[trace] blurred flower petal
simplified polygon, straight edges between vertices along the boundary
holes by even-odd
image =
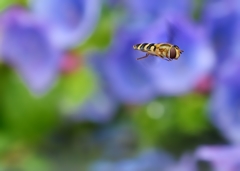
[[[193,8],[193,1],[189,0],[170,0],[166,1],[152,0],[147,1],[145,0],[130,0],[132,1],[125,0],[125,2],[130,8],[132,13],[143,14],[152,13],[150,14],[154,15],[168,11],[172,11],[183,12],[185,13],[190,12],[190,9]]]
[[[162,170],[167,170],[167,168],[174,163],[174,161],[172,157],[168,154],[162,151],[154,149],[152,149],[144,152],[137,158],[138,166],[139,164],[139,169],[141,169],[145,171],[150,170],[157,170],[155,171]],[[136,170],[138,170],[137,168]]]
[[[61,2],[57,0],[30,0],[30,5],[36,15],[40,18],[47,22],[51,27],[51,36],[53,40],[59,47],[63,48],[67,48],[75,46],[87,39],[91,35],[95,28],[99,18],[100,14],[101,6],[101,2],[98,0],[61,0]]]
[[[143,37],[141,42],[157,42],[161,43],[168,42],[176,45],[180,47],[184,51],[178,60],[169,62],[158,58],[157,60],[161,61],[158,67],[149,67],[149,69],[152,73],[155,83],[156,87],[161,94],[166,95],[176,95],[180,94],[185,93],[193,89],[199,81],[198,79],[202,78],[208,75],[213,69],[215,65],[215,56],[213,50],[209,44],[208,40],[202,28],[197,26],[188,18],[180,14],[174,13],[167,13],[154,23]],[[151,56],[149,58],[157,58]]]
[[[153,98],[156,94],[153,85],[153,81],[151,77],[144,67],[136,60],[138,53],[132,49],[132,46],[137,43],[139,43],[139,34],[138,29],[131,30],[124,28],[120,28],[116,33],[113,42],[108,51],[105,55],[101,55],[97,54],[93,60],[96,69],[98,73],[103,80],[102,81],[111,93],[118,99],[127,103],[143,103]]]
[[[152,99],[159,94],[166,95],[177,95],[188,92],[194,89],[200,78],[202,78],[209,75],[215,66],[215,55],[202,28],[195,26],[191,21],[191,20],[179,14],[167,13],[165,15],[148,27],[144,26],[140,29],[136,25],[132,24],[130,28],[119,28],[115,36],[111,47],[105,57],[98,57],[97,65],[102,65],[99,69],[100,73],[104,75],[103,78],[110,89],[116,97],[126,102],[135,103],[142,103]],[[135,44],[144,42],[157,43],[169,42],[177,45],[185,51],[178,60],[169,62],[162,59],[151,56],[145,59],[137,61],[136,58],[146,55],[144,53],[132,50],[132,46]],[[159,62],[159,66],[155,64]]]
[[[220,62],[232,56],[234,52],[234,48],[235,46],[234,44],[236,40],[236,35],[239,34],[239,15],[236,15],[238,11],[236,7],[240,5],[238,5],[238,0],[220,0],[218,1],[206,1],[206,2],[203,9],[202,16],[202,20],[204,25],[208,31],[209,37],[211,38],[212,42],[217,54],[218,60]],[[237,46],[238,52],[240,52],[239,48],[239,44]]]
[[[169,169],[166,170],[168,171],[197,171],[196,163],[195,159],[192,155],[186,154],[184,154],[177,163],[172,165]]]
[[[203,147],[199,147],[196,152],[196,158],[199,160],[207,161],[210,162],[210,163],[214,169],[214,171],[238,171],[240,168],[240,164],[239,166],[240,160],[240,147],[238,146],[201,146]]]
[[[218,69],[219,71],[217,76],[216,74],[216,80],[214,90],[212,94],[211,100],[209,105],[211,114],[211,119],[214,124],[223,134],[230,142],[238,144],[240,143],[240,133],[239,135],[240,127],[240,100],[240,81],[239,77],[240,69],[240,59],[236,58],[230,59],[232,60],[227,61],[220,67]]]
[[[27,83],[29,87],[33,92],[37,93],[41,93],[46,91],[52,84],[57,75],[58,71],[60,56],[60,52],[55,49],[49,40],[47,32],[43,25],[33,18],[28,12],[23,9],[19,7],[12,7],[4,12],[1,16],[0,23],[2,32],[3,30],[2,45],[1,49],[2,53],[4,62],[8,63],[16,69]]]
[[[147,20],[151,21],[157,18],[163,13],[167,11],[173,11],[182,12],[190,15],[193,10],[193,1],[189,0],[170,0],[166,1],[156,0],[147,0],[149,1],[143,0],[105,0],[110,6],[114,6],[118,5],[126,10],[128,14],[127,15],[128,19],[132,17],[135,21],[138,20]]]

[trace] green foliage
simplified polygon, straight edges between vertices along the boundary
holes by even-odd
[[[58,115],[56,115],[57,107],[56,109],[58,97],[56,96],[56,92],[53,91],[46,95],[42,97],[36,97],[31,94],[21,80],[15,73],[6,69],[1,71],[1,89],[0,91],[1,95],[0,99],[1,99],[0,107],[1,115],[3,123],[2,124],[3,130],[7,131],[10,135],[16,138],[20,138],[26,140],[34,141],[40,138],[51,130],[57,122]]]
[[[83,68],[82,68],[77,72],[66,75],[62,77],[60,85],[61,85],[61,100],[60,102],[61,106],[61,110],[65,113],[71,112],[69,111],[73,110],[84,102],[86,98],[88,98],[96,88],[96,84],[95,77],[91,70],[89,68],[85,67]]]
[[[196,135],[208,129],[209,128],[208,119],[205,115],[207,113],[206,110],[206,102],[207,98],[203,95],[199,94],[191,94],[180,98],[177,98],[175,101],[176,105],[174,109],[175,114],[176,112],[176,117],[175,119],[176,125],[180,130],[183,133],[191,135]]]
[[[93,49],[102,49],[107,48],[107,47],[111,41],[112,34],[114,29],[114,16],[112,12],[108,9],[105,7],[104,7],[101,14],[99,22],[96,28],[95,27],[95,31],[87,41],[82,45],[76,48],[78,49],[75,50],[79,51],[79,50],[83,52],[86,51]]]
[[[169,140],[175,142],[173,143],[178,143],[177,137],[197,137],[211,128],[207,118],[205,109],[207,97],[197,94],[190,94],[182,97],[172,97],[162,98],[141,107],[135,111],[134,110],[133,121],[139,130],[141,138],[142,146],[151,146],[156,145],[159,141],[164,143]]]
[[[27,1],[26,3],[27,0],[1,0],[0,3],[0,11],[3,11],[4,10],[8,7],[12,5],[26,5]]]
[[[52,171],[52,167],[50,163],[46,159],[36,155],[37,154],[30,154],[30,155],[26,157],[23,161],[20,166],[21,169],[25,171]]]
[[[15,3],[19,0],[11,0],[5,1],[7,0],[1,0],[0,3],[0,11],[1,11],[14,4],[17,4]]]

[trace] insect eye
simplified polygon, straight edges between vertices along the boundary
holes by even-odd
[[[176,45],[175,45],[172,47],[178,48],[180,48]]]
[[[172,59],[176,58],[176,49],[173,47],[171,47],[170,52],[170,58]]]

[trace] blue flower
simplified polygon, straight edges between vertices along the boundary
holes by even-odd
[[[214,170],[215,171],[238,171],[240,168],[240,147],[238,146],[202,146],[197,149],[195,154],[197,160],[205,161],[209,162]]]
[[[211,119],[213,123],[230,142],[238,144],[240,143],[240,133],[239,135],[240,127],[240,90],[240,81],[239,77],[240,69],[240,58],[233,58],[230,60],[225,62],[222,66],[218,68],[218,72],[216,76],[215,86],[212,94],[209,106],[210,114]]]
[[[62,0],[61,2],[58,0],[30,0],[30,6],[34,14],[43,20],[47,22],[51,29],[51,37],[55,43],[57,45],[62,48],[66,48],[73,47],[81,43],[85,40],[91,35],[95,28],[100,15],[101,3],[99,0]]]
[[[120,28],[116,33],[109,51],[102,57],[98,56],[97,62],[99,73],[103,75],[103,79],[111,92],[119,99],[128,103],[143,103],[148,101],[159,95],[178,95],[189,92],[194,89],[199,80],[207,76],[212,70],[215,65],[215,55],[202,28],[194,25],[190,19],[178,13],[167,13],[158,20],[147,26],[141,25],[134,23],[128,25],[128,28]],[[162,43],[167,42],[178,45],[184,52],[178,60],[169,62],[153,56],[137,61],[136,58],[146,55],[143,52],[135,51],[131,48],[135,44],[144,42],[155,43]]]
[[[125,2],[131,9],[132,14],[136,13],[141,15],[142,14],[147,14],[149,11],[152,15],[161,14],[167,11],[175,11],[187,13],[191,11],[193,5],[193,1],[187,0],[172,0],[166,1],[152,0],[148,1],[142,0],[135,0],[129,1],[125,0]]]
[[[179,161],[173,164],[166,171],[197,171],[197,166],[196,161],[194,156],[189,154],[183,154],[179,160]]]
[[[106,88],[114,97],[122,102],[129,103],[142,103],[146,102],[156,96],[156,92],[153,84],[153,80],[146,69],[136,60],[138,56],[132,48],[134,44],[139,43],[139,36],[141,33],[139,29],[119,28],[116,32],[111,45],[108,51],[104,54],[99,55],[99,53],[95,56],[93,61],[95,65],[96,70],[102,80],[102,82]]]
[[[19,7],[12,7],[1,14],[0,22],[1,38],[1,44],[2,42],[1,50],[2,60],[16,69],[22,77],[29,87],[34,93],[42,93],[46,91],[53,83],[57,75],[59,67],[60,53],[57,49],[53,46],[48,38],[48,33],[46,27],[41,23],[34,19],[28,12],[23,9]]]
[[[170,62],[151,56],[146,59],[141,60],[143,61],[152,60],[156,60],[159,64],[155,66],[148,65],[149,70],[151,74],[158,92],[162,95],[177,95],[189,92],[189,91],[193,90],[197,83],[203,78],[209,75],[212,71],[215,65],[215,55],[213,49],[209,45],[209,41],[204,31],[201,27],[194,24],[191,19],[180,13],[174,13],[165,13],[158,21],[154,22],[142,37],[140,42],[148,42],[161,43],[168,42],[174,44],[178,46],[184,51],[181,55],[177,61],[172,61]]]
[[[213,45],[217,54],[218,60],[218,62],[221,62],[235,54],[235,44],[237,40],[238,42],[238,38],[237,33],[239,36],[239,21],[240,15],[238,14],[239,10],[238,11],[239,2],[234,0],[221,0],[219,1],[206,1],[202,13],[202,22],[208,31],[208,36],[210,37],[212,41],[212,45]],[[237,49],[239,49],[239,42],[238,45]]]
[[[126,0],[105,0],[111,5],[115,5],[116,7],[116,4],[123,8],[127,13],[127,18],[132,18],[133,20],[131,21],[142,20],[149,20],[151,21],[156,19],[160,17],[164,12],[169,11],[175,11],[182,12],[188,15],[190,15],[193,10],[193,1],[189,0],[170,0],[166,1],[156,0],[147,0],[149,1],[143,0],[130,0],[132,1]]]

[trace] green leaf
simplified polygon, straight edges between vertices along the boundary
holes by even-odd
[[[37,97],[33,96],[26,86],[16,73],[9,70],[6,70],[5,74],[1,80],[2,85],[0,87],[1,99],[0,106],[1,116],[3,120],[3,129],[8,132],[8,134],[16,138],[28,141],[34,141],[38,140],[42,138],[52,130],[58,121],[57,108],[58,96],[54,90],[50,92],[46,95],[42,97]]]
[[[0,11],[2,11],[9,7],[13,5],[26,5],[26,1],[28,0],[0,0]]]
[[[185,96],[182,98],[177,98],[175,103],[177,104],[175,110],[176,114],[175,119],[177,127],[181,130],[181,132],[185,133],[190,135],[190,134],[194,135],[199,133],[209,128],[209,124],[208,119],[206,116],[206,97],[200,94],[192,94]]]
[[[91,70],[87,67],[83,67],[85,68],[82,68],[77,72],[66,75],[62,78],[61,83],[61,87],[62,95],[61,100],[62,98],[61,104],[61,108],[64,113],[71,113],[72,110],[74,110],[84,102],[85,102],[86,98],[90,97],[90,96],[96,88],[96,82],[95,77]]]
[[[53,167],[50,163],[50,162],[45,159],[33,154],[28,156],[27,156],[21,164],[20,168],[25,171],[50,171],[54,168]]]
[[[206,115],[206,105],[207,99],[204,95],[194,94],[190,94],[185,96],[161,98],[151,102],[145,106],[142,106],[135,111],[133,117],[133,121],[136,125],[140,133],[142,146],[151,146],[155,145],[162,139],[168,139],[171,141],[177,140],[171,136],[173,130],[178,137],[189,136],[194,136],[196,137],[209,130],[210,128],[210,124]]]
[[[157,141],[165,131],[169,130],[170,127],[171,129],[172,123],[172,115],[171,117],[168,101],[164,101],[162,100],[160,101],[153,101],[146,105],[147,106],[142,106],[136,110],[135,110],[133,115],[129,115],[133,117],[132,118],[133,123],[137,125],[136,126],[140,135],[140,145],[144,148],[153,146],[157,144]],[[157,107],[157,106],[161,106],[162,107]]]
[[[94,33],[91,36],[84,44],[80,46],[75,49],[77,51],[85,52],[94,49],[103,49],[107,47],[111,41],[113,30],[114,32],[114,18],[113,14],[109,9],[105,8],[102,9],[102,14],[99,20],[99,22],[95,29]]]
[[[0,3],[0,11],[4,10],[4,9],[13,4],[17,2],[17,0],[1,0]]]

